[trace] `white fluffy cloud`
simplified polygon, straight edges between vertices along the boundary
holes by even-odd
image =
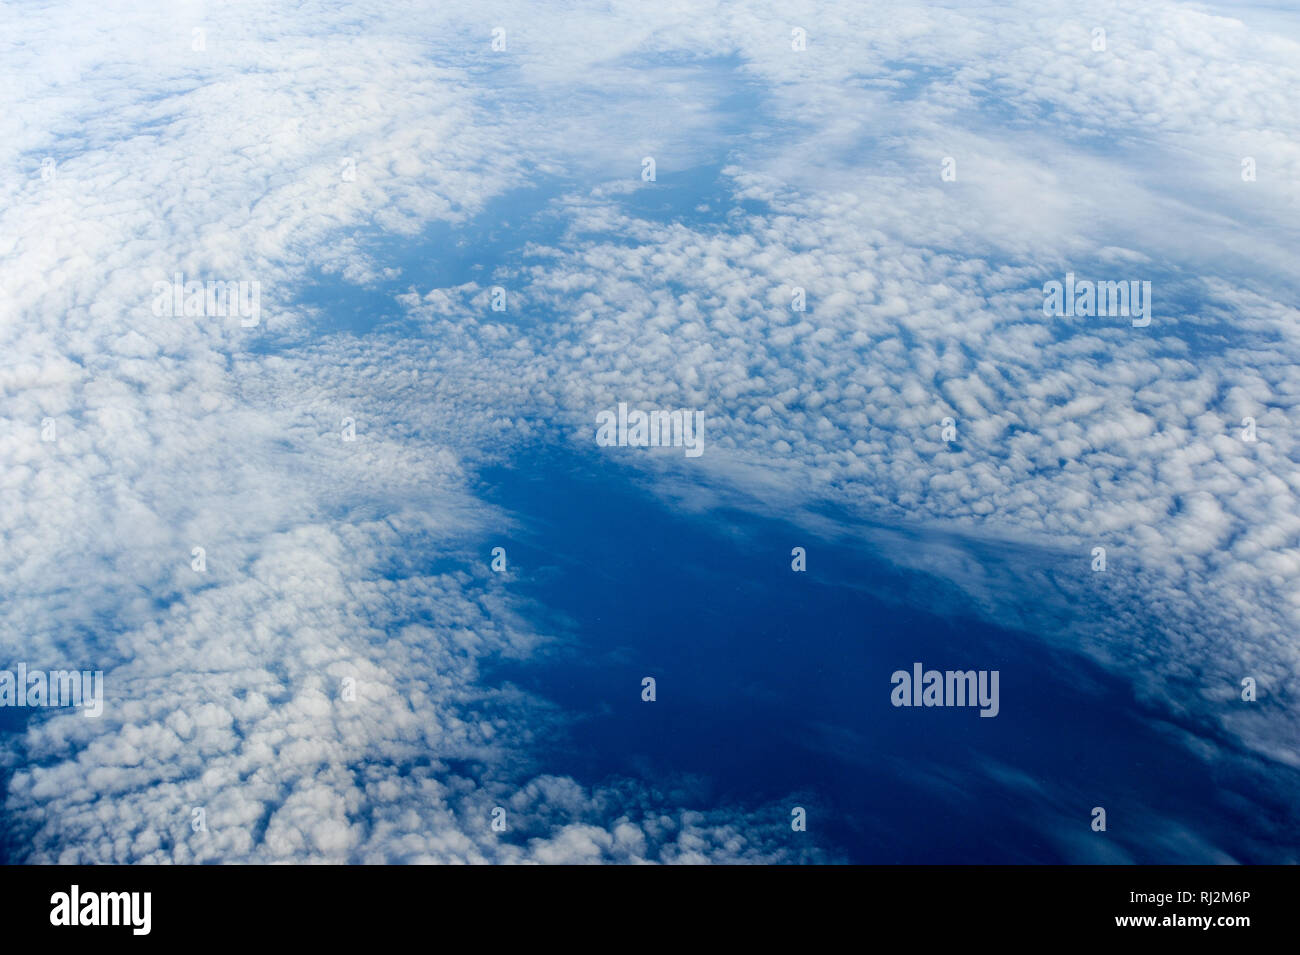
[[[1276,703],[1296,691],[1297,550],[1295,228],[1297,43],[1274,18],[1229,20],[1173,3],[892,8],[884,13],[820,4],[541,8],[494,3],[418,10],[141,5],[105,24],[95,9],[1,10],[0,165],[0,459],[6,506],[0,513],[1,646],[10,658],[109,670],[107,715],[39,714],[6,743],[9,829],[32,861],[692,861],[794,858],[770,806],[692,812],[692,794],[618,782],[592,792],[529,763],[530,732],[553,719],[541,702],[479,685],[484,658],[530,653],[539,643],[507,591],[488,583],[471,548],[497,515],[474,498],[472,468],[543,432],[589,440],[595,411],[621,399],[704,408],[710,442],[684,489],[790,510],[832,499],[905,534],[939,529],[948,543],[899,558],[957,580],[1000,620],[1019,613],[1025,587],[1106,604],[1109,622],[1045,636],[1095,652],[1164,706],[1225,729],[1233,740],[1294,766],[1295,718]],[[433,287],[396,249],[444,222],[452,237],[487,204],[524,188],[550,192],[555,238],[511,245],[511,264],[482,262],[474,280]],[[1070,269],[1091,277],[1151,279],[1156,293],[1153,325],[1044,318],[1038,289]],[[175,274],[262,283],[262,325],[152,314],[152,285]],[[321,275],[363,292],[405,285],[388,303],[422,334],[339,332],[305,295]],[[635,204],[714,164],[727,167],[700,199],[707,215],[664,217]],[[1251,719],[1224,705],[1240,675],[1259,679],[1266,708]],[[492,806],[507,807],[520,838],[500,840],[486,824]],[[1091,546],[1111,550],[1105,587],[1087,570]],[[512,312],[494,320],[485,291],[507,285]],[[647,465],[670,488],[682,477],[657,458]],[[644,155],[657,157],[659,183],[638,181]],[[794,285],[808,289],[809,312],[789,310]],[[209,833],[190,831],[193,806],[207,808]],[[358,680],[359,704],[338,699],[344,677]],[[1242,417],[1258,420],[1258,443],[1238,439]],[[490,53],[492,27],[507,29],[508,52]],[[206,548],[207,574],[190,570],[191,547]],[[790,51],[793,25],[808,29],[808,50]],[[956,158],[957,182],[939,181],[942,157]],[[1257,160],[1258,182],[1241,182],[1242,157]],[[938,431],[950,415],[961,437],[948,446]],[[342,418],[357,420],[358,441],[340,440]],[[1092,27],[1107,29],[1107,51],[1091,50]],[[464,570],[429,572],[433,558],[451,558]]]

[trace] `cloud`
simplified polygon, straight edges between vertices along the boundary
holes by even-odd
[[[624,781],[587,789],[530,763],[530,743],[558,720],[541,701],[481,683],[483,660],[532,654],[542,642],[515,600],[487,579],[477,545],[507,518],[476,499],[474,470],[539,437],[567,434],[589,447],[595,411],[619,400],[706,410],[710,449],[699,461],[633,460],[656,488],[808,515],[827,500],[884,526],[880,540],[934,543],[898,560],[955,580],[990,617],[1042,622],[1024,592],[1101,604],[1107,615],[1043,634],[1131,676],[1140,693],[1271,759],[1294,766],[1295,717],[1280,704],[1296,691],[1297,536],[1294,230],[1296,38],[1285,22],[1243,11],[1230,20],[1174,4],[935,9],[913,4],[882,13],[815,5],[581,6],[564,13],[491,2],[471,9],[429,4],[416,17],[378,5],[308,10],[136,7],[107,24],[78,6],[39,14],[9,7],[0,131],[0,244],[2,644],[12,658],[106,669],[109,704],[101,721],[39,713],[6,742],[10,841],[30,861],[744,861],[822,858],[787,841],[788,822],[771,806],[694,809],[700,795]],[[437,258],[482,208],[521,190],[542,194],[541,210],[471,279],[431,285],[411,247]],[[1153,325],[1043,316],[1041,286],[1069,272],[1154,283]],[[152,314],[152,284],[174,276],[261,282],[265,322]],[[340,331],[310,292],[329,283],[381,299],[399,325]],[[1256,675],[1261,712],[1244,716],[1221,690]],[[509,55],[491,59],[490,28],[506,27]],[[492,314],[485,291],[507,286],[511,310]],[[513,821],[504,840],[487,823],[499,804]],[[1088,569],[1096,545],[1111,555],[1104,580]],[[789,49],[791,25],[807,27],[808,50]],[[643,156],[657,158],[658,182],[639,181]],[[1241,157],[1258,160],[1258,182],[1241,181]],[[208,833],[190,829],[193,807],[208,809]],[[808,312],[790,311],[793,287],[807,289]],[[359,703],[340,699],[343,678],[357,680]],[[1239,439],[1246,416],[1258,422],[1259,442]],[[1091,49],[1092,25],[1107,29],[1107,50]],[[939,179],[944,156],[956,158],[956,182]],[[191,570],[192,547],[205,548],[207,570]]]

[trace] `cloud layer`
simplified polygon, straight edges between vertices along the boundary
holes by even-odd
[[[1181,4],[898,7],[883,13],[816,4],[530,8],[492,3],[470,7],[137,5],[108,23],[88,8],[3,10],[0,208],[0,458],[6,505],[0,516],[1,645],[10,658],[108,671],[107,715],[37,714],[5,742],[11,855],[33,861],[759,861],[826,857],[789,840],[784,806],[695,810],[691,788],[616,781],[590,790],[532,763],[534,736],[563,729],[544,702],[481,683],[484,660],[527,656],[546,640],[477,552],[483,537],[510,520],[475,498],[474,470],[541,436],[593,449],[594,413],[618,401],[704,409],[710,425],[702,459],[637,458],[651,483],[785,514],[832,502],[903,535],[936,532],[949,544],[898,558],[960,582],[991,618],[1034,620],[1025,592],[1106,609],[1044,639],[1086,650],[1132,679],[1139,693],[1239,747],[1295,767],[1300,481],[1292,432],[1300,397],[1293,257],[1300,168],[1297,43],[1275,19],[1224,19]],[[1154,322],[1044,317],[1041,286],[1066,274],[1153,282]],[[152,287],[175,274],[262,283],[264,322],[153,315]],[[532,195],[481,262],[455,245],[485,207]],[[312,296],[323,287],[378,303],[357,335]],[[469,257],[466,274],[431,283],[424,267]],[[1261,706],[1244,712],[1235,694],[1242,676],[1259,680]],[[506,838],[488,825],[497,805],[511,818]],[[1093,547],[1107,547],[1108,573],[1091,573]],[[509,310],[491,312],[490,287],[507,289]],[[657,182],[640,180],[643,156],[656,157]],[[790,49],[791,27],[807,29],[808,49]],[[507,50],[491,52],[492,27],[506,29]],[[794,287],[807,290],[808,311],[791,311]],[[1242,181],[1242,157],[1256,160],[1258,180]]]

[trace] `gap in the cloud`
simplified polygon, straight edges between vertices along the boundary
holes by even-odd
[[[1249,791],[1285,821],[1286,800],[1249,775],[1223,788],[1215,766],[1191,756],[1135,698],[1124,679],[1028,634],[985,623],[944,580],[903,567],[855,540],[848,518],[836,540],[821,540],[782,520],[729,510],[687,514],[642,488],[613,456],[586,457],[567,450],[535,448],[512,464],[482,473],[484,499],[511,512],[525,532],[503,543],[510,556],[509,588],[539,612],[538,626],[566,630],[560,649],[533,661],[496,664],[486,672],[553,702],[572,719],[567,735],[535,754],[538,771],[566,774],[592,785],[623,777],[668,789],[678,777],[705,781],[706,808],[765,805],[799,793],[810,802],[812,839],[856,862],[1208,861],[1195,844],[1171,851],[1145,838],[1152,832],[1187,830],[1246,861],[1267,860],[1270,831],[1229,788]],[[938,669],[1000,670],[1001,714],[983,719],[974,708],[894,708],[889,675],[916,662]],[[1120,823],[1108,836],[1090,832],[1090,810],[1100,804]],[[795,544],[808,548],[808,572],[792,572],[790,552]],[[642,677],[657,679],[657,702],[641,701]],[[911,596],[905,603],[880,598],[881,589]]]
[[[655,182],[641,182],[636,189],[618,196],[617,203],[628,214],[640,219],[661,224],[677,222],[692,228],[725,225],[738,216],[762,215],[770,211],[770,205],[760,200],[734,198],[731,180],[723,171],[727,163],[704,164],[681,170],[658,167]]]
[[[490,288],[497,270],[519,262],[526,244],[556,241],[562,233],[562,222],[549,212],[549,204],[567,190],[565,182],[548,179],[544,185],[511,190],[487,202],[470,220],[458,223],[440,220],[429,223],[417,237],[361,229],[350,236],[362,257],[382,269],[398,271],[395,276],[361,284],[349,280],[342,272],[314,267],[291,304],[313,308],[319,317],[311,323],[312,336],[334,334],[364,335],[381,328],[402,334],[418,331],[407,326],[406,310],[397,298],[414,290],[421,293],[474,283]]]
[[[30,848],[27,844],[28,831],[14,823],[6,808],[0,811],[0,865],[12,865],[22,863]],[[27,730],[30,723],[37,715],[37,711],[30,708],[0,707],[0,752],[11,751],[17,747],[17,741]],[[6,762],[0,764],[0,793],[4,793],[7,804],[12,777],[16,769],[26,769],[31,767],[10,765]]]
[[[366,264],[378,270],[397,270],[394,276],[359,283],[348,279],[337,261],[310,269],[289,305],[309,308],[316,318],[285,340],[263,335],[249,346],[253,353],[270,353],[293,342],[294,335],[369,334],[380,328],[404,335],[420,331],[407,318],[398,297],[414,289],[422,294],[474,282],[485,288],[497,283],[496,275],[525,267],[524,252],[531,245],[558,247],[571,223],[558,199],[587,196],[611,180],[592,177],[579,155],[568,175],[537,174],[536,181],[491,198],[465,222],[432,221],[416,237],[363,228],[347,234]],[[687,51],[666,52],[647,59],[631,55],[615,62],[638,76],[637,89],[646,88],[648,70],[659,74],[646,96],[621,96],[617,116],[639,107],[660,116],[664,107],[657,89],[668,95],[664,83],[686,85],[694,96],[689,102],[708,102],[710,121],[704,143],[679,152],[667,145],[658,156],[655,182],[640,181],[641,155],[629,155],[627,178],[636,188],[607,198],[632,215],[650,222],[723,227],[738,217],[765,214],[771,210],[764,201],[734,198],[734,182],[722,171],[735,161],[735,148],[761,149],[765,141],[780,139],[789,129],[773,122],[764,106],[765,85],[744,69],[744,60],[736,54],[702,56]],[[508,76],[518,72],[509,56],[474,57],[475,69]]]
[[[513,190],[491,200],[468,221],[456,223],[441,220],[430,223],[416,238],[389,233],[360,231],[350,236],[367,265],[397,272],[391,277],[360,283],[349,280],[342,271],[313,266],[289,304],[310,309],[316,317],[297,334],[315,337],[336,334],[363,336],[380,330],[393,335],[421,335],[424,329],[410,319],[399,298],[413,290],[423,295],[434,289],[452,289],[472,282],[485,289],[500,283],[509,292],[518,288],[507,276],[534,264],[524,258],[528,246],[562,247],[570,221],[558,199],[588,193],[590,185],[550,176],[537,185]],[[724,173],[725,161],[665,173],[654,183],[638,183],[635,189],[608,199],[633,216],[645,221],[727,229],[736,217],[765,214],[770,209],[763,201],[733,198],[733,181]],[[269,335],[256,338],[249,351],[270,354],[294,342]],[[519,313],[509,310],[497,317],[509,321]]]

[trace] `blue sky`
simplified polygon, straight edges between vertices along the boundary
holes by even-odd
[[[1294,862],[1297,840],[1297,401],[1296,214],[1300,191],[1300,21],[1277,7],[1169,3],[903,4],[860,10],[837,4],[489,4],[464,4],[5,6],[0,37],[0,335],[2,663],[105,670],[106,712],[0,709],[5,858],[13,861],[649,862]],[[913,663],[1002,673],[1001,713],[890,706],[890,674]],[[705,452],[596,446],[595,415],[618,404],[703,412]],[[1070,273],[1097,281],[1151,281],[1154,320],[1044,316],[1042,286]],[[154,314],[153,285],[180,272],[193,279],[260,283],[260,320]],[[809,810],[807,832],[790,830],[791,806]],[[791,547],[808,549],[807,573],[790,570]]]

